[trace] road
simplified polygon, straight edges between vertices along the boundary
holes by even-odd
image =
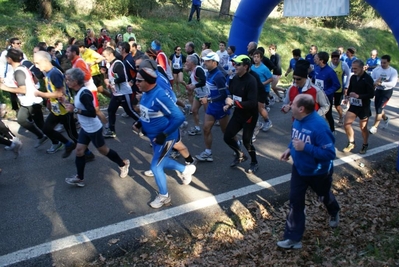
[[[0,266],[50,266],[54,264],[69,264],[83,260],[90,260],[97,255],[116,255],[126,249],[131,249],[139,245],[138,240],[142,235],[155,235],[157,231],[190,231],[189,227],[205,220],[211,220],[224,215],[235,200],[244,203],[247,199],[254,198],[270,199],[286,201],[291,162],[283,162],[278,159],[289,143],[291,130],[291,115],[280,113],[280,106],[278,102],[271,110],[270,115],[274,126],[268,133],[260,132],[255,143],[260,169],[255,175],[246,174],[244,169],[249,166],[248,160],[236,169],[231,169],[229,165],[233,159],[233,153],[223,141],[220,129],[217,125],[213,130],[213,163],[198,163],[194,179],[190,185],[184,186],[175,172],[167,171],[169,191],[174,205],[155,210],[147,205],[156,195],[157,188],[153,178],[144,177],[143,172],[148,169],[151,156],[151,148],[146,138],[133,134],[130,127],[132,120],[118,116],[116,128],[117,138],[106,141],[109,146],[115,150],[124,158],[130,158],[131,166],[128,178],[120,179],[117,165],[100,155],[91,145],[97,160],[86,165],[86,187],[79,188],[65,184],[64,179],[76,173],[73,153],[68,159],[61,159],[61,152],[51,155],[44,153],[50,145],[50,141],[37,149],[33,149],[34,141],[31,134],[20,128],[16,122],[7,121],[8,126],[23,140],[23,149],[19,158],[15,160],[11,152],[1,151],[0,167],[4,170],[0,176],[0,237]],[[391,120],[388,129],[379,131],[369,139],[369,155],[373,154],[372,159],[377,160],[382,157],[384,150],[396,147],[399,123],[398,117],[399,95],[397,87],[386,111]],[[337,158],[344,158],[348,163],[359,155],[350,153],[345,154],[340,151],[346,146],[347,140],[343,128],[337,128],[336,140]],[[204,148],[202,135],[198,136],[184,136],[183,140],[193,155],[199,154]],[[357,146],[353,153],[359,152],[362,144],[357,122],[355,124]],[[347,164],[342,161],[337,161],[338,165]],[[188,115],[189,126],[193,119]]]

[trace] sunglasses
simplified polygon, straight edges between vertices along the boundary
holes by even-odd
[[[137,84],[138,83],[140,83],[146,80],[143,79],[136,79]]]
[[[242,63],[237,63],[233,62],[233,66],[242,66]]]
[[[298,81],[302,80],[302,78],[293,78],[293,80]]]
[[[181,51],[181,49],[177,49],[176,51]]]
[[[17,42],[15,43],[12,44],[21,45],[21,42]]]

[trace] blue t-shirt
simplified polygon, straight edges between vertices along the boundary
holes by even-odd
[[[376,57],[375,59],[369,58],[366,63],[366,65],[370,66],[369,67],[368,67],[367,71],[371,71],[370,72],[374,70],[377,67],[370,67],[371,66],[380,65],[381,65],[381,61],[380,58]]]
[[[218,111],[223,110],[223,106],[225,105],[225,100],[227,97],[227,95],[226,78],[218,68],[216,68],[208,72],[206,80],[206,85],[208,88],[210,93],[209,98],[211,98],[212,102],[208,104],[208,110],[214,110]]]
[[[252,65],[251,68],[255,73],[257,73],[262,83],[263,83],[267,80],[273,77],[273,76],[269,69],[262,63],[258,66]],[[271,84],[269,83],[265,85],[264,86],[266,92],[270,92],[271,86]]]
[[[305,60],[309,62],[311,66],[312,69],[314,69],[315,64],[314,60],[314,56],[316,55],[309,54],[307,56],[306,54]]]
[[[358,58],[354,56],[354,58],[353,56],[351,60],[348,56],[345,60],[345,61],[348,65],[351,70],[353,61],[357,59]]]
[[[294,58],[292,58],[289,63],[289,67],[293,70],[295,70],[295,66],[297,61],[300,60],[303,60],[303,58],[300,58],[297,60]]]

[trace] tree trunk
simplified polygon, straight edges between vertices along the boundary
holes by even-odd
[[[52,15],[52,0],[40,0],[40,12],[43,19],[50,19]]]
[[[226,18],[231,16],[229,16],[230,12],[231,0],[222,0],[219,16],[219,18]]]

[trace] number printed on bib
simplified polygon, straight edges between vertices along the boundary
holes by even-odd
[[[360,99],[355,98],[351,97],[350,98],[350,104],[354,106],[362,107],[362,100]]]
[[[233,100],[235,101],[242,102],[242,97],[234,95],[233,96]]]
[[[316,79],[315,81],[315,85],[321,89],[322,90],[324,90],[324,81],[319,79]]]

